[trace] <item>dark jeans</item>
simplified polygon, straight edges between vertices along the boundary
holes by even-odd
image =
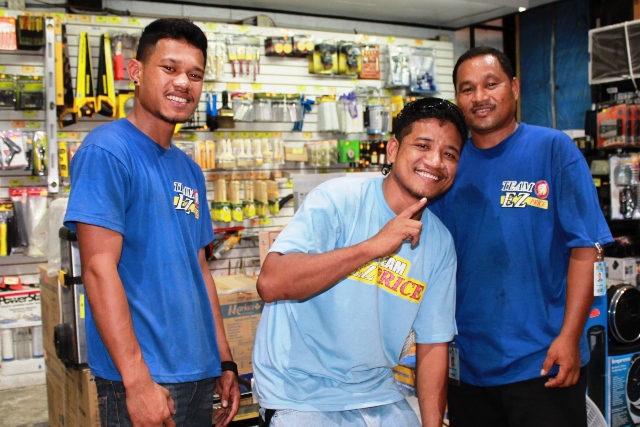
[[[211,427],[213,414],[213,398],[216,385],[214,377],[200,381],[183,383],[165,383],[159,384],[169,391],[174,402],[176,413],[173,417],[177,427],[183,426],[194,427]],[[95,377],[97,388],[101,427],[127,427],[132,425],[126,406],[126,396],[123,382],[107,380],[99,377]]]
[[[586,396],[587,372],[584,366],[580,371],[580,379],[576,385],[564,388],[547,388],[543,385],[549,378],[544,377],[494,387],[479,387],[463,383],[459,386],[450,384],[448,388],[448,412],[451,427],[587,427]]]

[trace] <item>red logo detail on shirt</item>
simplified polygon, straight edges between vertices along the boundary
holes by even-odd
[[[535,192],[538,198],[542,199],[546,199],[548,197],[549,193],[549,186],[547,182],[543,180],[539,181],[535,184]]]

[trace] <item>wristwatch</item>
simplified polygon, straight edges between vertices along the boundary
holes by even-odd
[[[238,370],[237,365],[235,362],[231,361],[225,361],[221,362],[221,371],[232,371],[237,377],[238,375]]]

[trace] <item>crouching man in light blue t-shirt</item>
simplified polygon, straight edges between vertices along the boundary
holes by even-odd
[[[281,233],[268,254],[258,280],[258,291],[266,303],[256,336],[253,358],[255,389],[261,408],[261,425],[284,426],[421,426],[420,422],[396,385],[392,370],[398,362],[405,339],[413,328],[417,345],[417,384],[422,426],[441,426],[446,398],[448,342],[457,334],[454,317],[456,258],[451,236],[441,222],[425,208],[428,199],[440,195],[452,186],[467,129],[462,114],[456,106],[440,99],[428,98],[408,104],[398,119],[394,136],[388,143],[388,158],[392,166],[386,178],[339,178],[325,182],[309,193],[290,223]]]

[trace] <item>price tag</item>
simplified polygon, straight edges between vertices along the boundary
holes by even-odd
[[[69,139],[80,139],[80,133],[78,132],[68,132],[67,135]]]
[[[271,223],[271,218],[269,217],[265,217],[267,218],[261,218],[260,221],[260,225],[266,226],[264,225],[270,225]]]
[[[291,149],[291,153],[294,154],[299,155],[304,154],[305,150],[305,148],[301,147],[292,147]]]
[[[240,138],[247,139],[251,137],[251,136],[250,132],[240,132]]]
[[[204,90],[207,91],[214,91],[215,89],[216,84],[213,82],[206,82],[204,85]]]
[[[109,16],[108,18],[108,22],[111,24],[119,24],[123,21],[122,20],[120,16]]]
[[[238,83],[227,83],[226,85],[226,89],[229,91],[235,91],[240,90],[240,84]]]
[[[79,21],[81,22],[90,23],[91,21],[91,16],[89,15],[79,15]]]
[[[5,67],[4,65],[0,65],[0,72],[3,73],[5,72]]]
[[[30,129],[37,129],[41,127],[41,123],[36,121],[30,121],[26,123],[26,127]]]
[[[193,142],[199,141],[198,140],[198,135],[194,133],[190,133],[188,134],[187,134],[185,139],[188,141]]]
[[[54,18],[60,19],[61,20],[65,18],[65,14],[63,13],[53,13],[50,15]]]
[[[35,110],[26,110],[22,112],[25,117],[36,117],[37,115],[37,111]]]
[[[135,90],[135,84],[133,82],[129,82],[128,87],[129,90]]]
[[[14,120],[13,122],[12,120],[12,127],[15,128],[22,128],[26,127],[26,125],[25,121],[18,120]]]
[[[67,132],[60,132],[60,131],[56,133],[57,139],[67,139]]]
[[[219,139],[224,139],[225,137],[225,133],[223,132],[214,132],[214,138]]]
[[[35,67],[33,66],[22,66],[21,69],[21,73],[23,74],[30,75],[35,74]]]
[[[28,183],[35,184],[40,183],[41,181],[41,177],[39,176],[29,176],[26,178]]]
[[[261,83],[253,83],[252,85],[252,89],[255,90],[262,90],[262,86],[263,87]]]
[[[108,22],[107,16],[95,16],[95,22],[97,23],[104,24]]]
[[[306,139],[311,139],[313,135],[312,134],[311,132],[303,132],[302,137]]]
[[[77,21],[78,18],[77,15],[73,14],[66,14],[65,13],[64,18],[67,22],[73,21]]]
[[[334,87],[330,87],[329,89],[328,87],[328,91],[330,95],[335,95],[337,91],[338,90]]]
[[[252,132],[251,135],[251,137],[255,139],[256,138],[262,138],[263,136],[263,132]]]
[[[317,92],[324,92],[325,88],[321,86],[314,86],[314,91]]]
[[[386,38],[387,43],[395,43],[396,38],[391,36]]]
[[[0,17],[4,17],[5,15],[5,11],[1,9],[0,10]]]
[[[273,138],[273,132],[264,132],[263,134],[263,138]]]
[[[213,23],[205,23],[205,28],[206,30],[215,31],[217,30],[217,24]]]
[[[141,26],[141,22],[139,18],[128,18],[128,23],[131,25]]]
[[[272,138],[282,138],[282,132],[273,132],[272,134]]]
[[[305,85],[297,85],[296,87],[296,91],[299,92],[303,93],[307,91],[307,86]]]
[[[241,33],[247,33],[249,31],[249,27],[245,25],[242,25],[238,26],[238,32]]]
[[[596,188],[597,188],[601,187],[602,183],[601,185],[601,179],[599,178],[593,178],[594,184]]]
[[[231,138],[238,138],[238,132],[228,132],[228,137]]]
[[[24,183],[22,179],[11,179],[9,182],[10,187],[20,187],[24,185]]]
[[[293,188],[293,181],[290,180],[285,183],[285,188]]]
[[[423,46],[424,42],[424,40],[419,39],[415,39],[414,42],[415,45],[418,46]]]

